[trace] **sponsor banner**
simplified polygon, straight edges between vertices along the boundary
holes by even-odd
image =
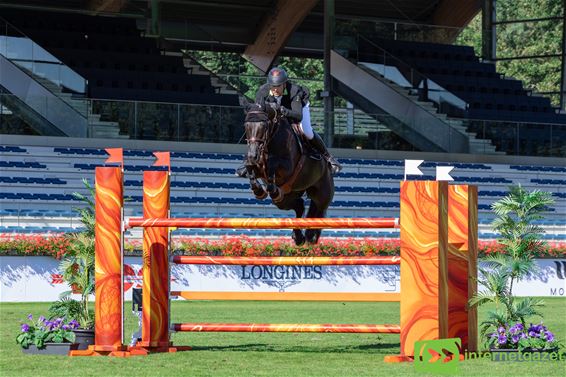
[[[171,290],[176,291],[262,292],[316,292],[399,293],[399,266],[248,266],[190,265],[171,265]],[[49,257],[0,256],[0,302],[13,302],[56,301],[62,292],[70,290],[68,286],[64,283],[58,270],[59,262]],[[513,292],[518,296],[566,296],[566,259],[539,259],[535,261],[539,268],[537,272],[516,283]],[[142,279],[141,264],[141,257],[125,257],[124,280],[125,300],[131,300],[132,287],[141,288]]]

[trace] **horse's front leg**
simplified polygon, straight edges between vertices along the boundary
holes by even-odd
[[[268,181],[267,187],[267,191],[269,194],[274,203],[279,203],[283,200],[284,196],[284,194],[282,190],[276,185],[275,180],[275,174],[269,176]]]
[[[284,194],[280,188],[276,184],[276,176],[277,166],[273,159],[268,159],[267,170],[267,191],[274,203],[279,203],[283,200]]]
[[[253,192],[256,199],[261,200],[266,198],[267,197],[267,193],[261,185],[256,178],[255,173],[252,168],[248,168],[248,175],[252,192]]]

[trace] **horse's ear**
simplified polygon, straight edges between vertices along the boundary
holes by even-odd
[[[244,96],[239,96],[239,103],[240,105],[244,110],[247,113],[250,109],[251,104],[250,103]]]
[[[269,119],[269,120],[273,120],[274,119],[276,115],[276,111],[274,107],[270,106],[266,106],[266,112]]]
[[[244,104],[243,101],[240,101],[241,105],[244,107],[244,111],[247,113],[250,111],[262,111],[262,109],[260,105],[256,103],[251,103],[246,100]]]

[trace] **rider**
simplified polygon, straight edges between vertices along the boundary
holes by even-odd
[[[298,124],[311,146],[321,154],[331,166],[332,175],[338,173],[342,168],[338,162],[328,151],[322,139],[312,128],[310,121],[309,94],[307,89],[295,84],[291,83],[285,70],[279,67],[275,67],[270,70],[267,77],[267,83],[261,86],[256,93],[256,103],[263,108],[270,106],[279,109],[282,115],[287,117],[290,123]],[[241,176],[245,176],[246,172],[245,165],[237,169],[237,175]]]

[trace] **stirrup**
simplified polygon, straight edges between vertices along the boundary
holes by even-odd
[[[339,173],[342,169],[341,165],[339,165],[331,164],[331,169],[332,175],[335,175]]]
[[[341,164],[337,163],[339,162],[331,156],[328,158],[328,162],[330,165],[332,175],[335,175],[339,173],[342,169],[342,168]]]

